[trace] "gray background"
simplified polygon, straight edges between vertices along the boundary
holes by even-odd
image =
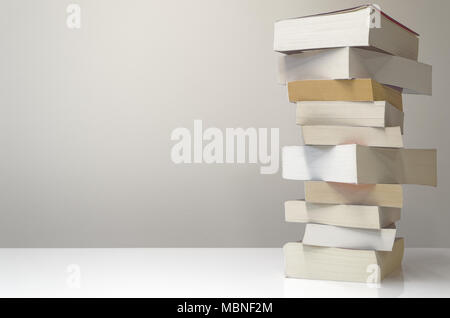
[[[193,128],[193,119],[202,119],[205,127],[280,127],[280,146],[300,144],[299,130],[295,125],[295,106],[287,102],[286,88],[276,84],[276,54],[272,52],[273,22],[281,18],[311,14],[354,6],[366,1],[235,0],[147,1],[127,0],[77,1],[82,7],[82,29],[70,31],[66,26],[66,7],[71,1],[1,0],[0,24],[0,247],[188,247],[278,247],[287,241],[300,239],[303,228],[300,224],[284,224],[283,201],[303,197],[303,183],[282,180],[280,175],[260,175],[258,165],[175,165],[170,161],[171,131],[177,127]],[[405,96],[405,142],[408,147],[438,148],[439,188],[405,186],[405,204],[399,229],[409,246],[450,247],[450,214],[448,210],[449,179],[449,106],[447,101],[450,47],[448,38],[450,1],[380,1],[383,9],[421,34],[419,60],[433,65],[433,96]]]

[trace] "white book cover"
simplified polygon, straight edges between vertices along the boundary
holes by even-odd
[[[388,228],[384,228],[379,230],[367,229],[360,229],[318,224],[307,224],[305,230],[303,240],[303,244],[307,245],[329,247],[354,249],[363,250],[391,251],[396,237],[396,229],[394,224]]]
[[[288,55],[281,55],[279,58],[279,83],[284,84],[290,82],[302,80],[321,80],[340,79],[371,78],[382,84],[394,86],[402,89],[403,93],[432,95],[432,66],[409,59],[380,52],[356,48],[346,47],[344,48],[334,48],[322,50],[318,50],[306,51],[301,53]]]
[[[290,54],[307,50],[346,47],[365,47],[369,49],[376,49],[394,55],[417,60],[418,52],[419,35],[413,31],[389,16],[375,5],[363,5],[358,7],[315,15],[286,19],[275,22],[274,31],[274,51]]]
[[[308,181],[306,180],[318,180],[340,182],[357,183],[356,156],[356,145],[350,144],[349,145],[329,146],[301,146],[283,147],[282,152],[282,175],[284,179]]]

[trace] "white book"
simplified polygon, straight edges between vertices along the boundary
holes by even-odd
[[[356,228],[371,229],[380,229],[388,226],[394,223],[400,219],[401,208],[360,205],[325,204],[306,202],[302,200],[285,201],[285,220],[288,222],[311,223],[315,223]]]
[[[312,126],[302,126],[301,128],[303,141],[305,145],[332,145],[353,144],[357,144],[375,147],[404,148],[403,140],[400,127],[392,127],[380,128],[372,127],[340,126],[318,125]]]
[[[403,132],[404,113],[386,101],[361,102],[351,101],[302,101],[297,103],[296,120],[297,125],[335,125],[350,126],[373,127],[394,127],[399,126]]]
[[[396,229],[394,224],[390,227],[377,230],[369,229],[361,229],[319,224],[307,224],[305,230],[303,240],[303,244],[307,245],[329,247],[365,250],[387,251],[391,251],[396,237]]]
[[[287,278],[315,279],[368,283],[378,283],[387,276],[400,268],[404,252],[404,241],[401,237],[395,240],[392,251],[359,250],[313,246],[304,245],[300,242],[291,242],[284,245],[285,269],[285,274]]]
[[[283,178],[291,180],[314,181],[323,181],[362,184],[413,184],[437,186],[437,155],[435,149],[401,149],[369,147],[353,144],[348,145],[328,146],[297,146],[283,147],[282,168]]]
[[[341,48],[307,51],[299,54],[283,55],[279,56],[279,80],[281,84],[302,80],[319,80],[340,79],[371,78],[382,84],[401,88],[403,93],[432,95],[432,66],[409,59],[384,53],[362,49],[346,47],[347,48]]]
[[[323,14],[282,20],[275,22],[274,39],[274,50],[283,53],[292,53],[315,49],[347,47],[364,47],[411,59],[417,60],[419,39],[418,34],[406,27],[372,5],[364,5],[359,7]]]

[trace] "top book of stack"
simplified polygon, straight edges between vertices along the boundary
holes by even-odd
[[[283,53],[289,54],[316,49],[347,47],[358,47],[375,50],[414,60],[418,58],[419,35],[383,12],[373,5],[365,5],[357,7],[323,14],[280,20],[275,23],[274,50]]]

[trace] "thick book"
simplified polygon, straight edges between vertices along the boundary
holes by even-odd
[[[297,102],[296,119],[297,125],[327,125],[373,127],[400,127],[403,133],[404,113],[385,101],[363,102],[341,101],[304,101]]]
[[[359,205],[325,204],[306,202],[302,200],[285,201],[285,219],[287,222],[310,223],[314,223],[339,226],[366,229],[380,229],[388,226],[396,222],[400,219],[401,209],[399,208]]]
[[[285,19],[275,22],[274,31],[274,50],[280,52],[289,54],[314,49],[346,47],[361,47],[389,53],[390,54],[416,60],[418,56],[419,35],[415,32],[403,25],[372,5],[364,5],[359,7],[309,16]]]
[[[396,230],[395,225],[376,230],[372,229],[364,229],[318,224],[309,223],[306,226],[303,238],[303,244],[308,245],[330,247],[355,249],[366,250],[391,251],[396,237]]]
[[[391,127],[381,128],[371,127],[333,126],[315,125],[313,126],[302,126],[301,128],[303,141],[305,145],[331,145],[354,144],[376,147],[403,148],[404,144],[400,127]]]
[[[350,80],[311,80],[288,82],[288,93],[290,102],[313,101],[386,101],[397,108],[401,111],[403,110],[402,95],[399,90],[381,84],[371,79],[354,79]]]
[[[361,205],[385,207],[402,208],[403,206],[403,195],[402,186],[397,184],[357,184],[341,183],[317,181],[306,181],[304,184],[305,200],[309,203],[338,204],[339,205]]]
[[[283,178],[291,180],[314,181],[323,181],[362,184],[412,184],[437,186],[437,154],[435,149],[402,149],[369,147],[353,144],[348,145],[328,146],[299,146],[283,147],[282,170]]]
[[[355,48],[341,48],[309,51],[297,54],[287,55],[281,55],[279,58],[279,81],[283,84],[290,82],[302,80],[352,79],[355,78],[371,78],[382,84],[394,86],[402,89],[403,93],[432,95],[432,66],[409,59],[378,52]]]
[[[293,242],[285,244],[283,249],[285,260],[285,275],[289,278],[343,281],[369,283],[378,283],[389,275],[400,269],[404,252],[404,241],[402,237],[395,240],[392,251],[384,251],[362,250],[309,246],[304,245],[300,242]]]

